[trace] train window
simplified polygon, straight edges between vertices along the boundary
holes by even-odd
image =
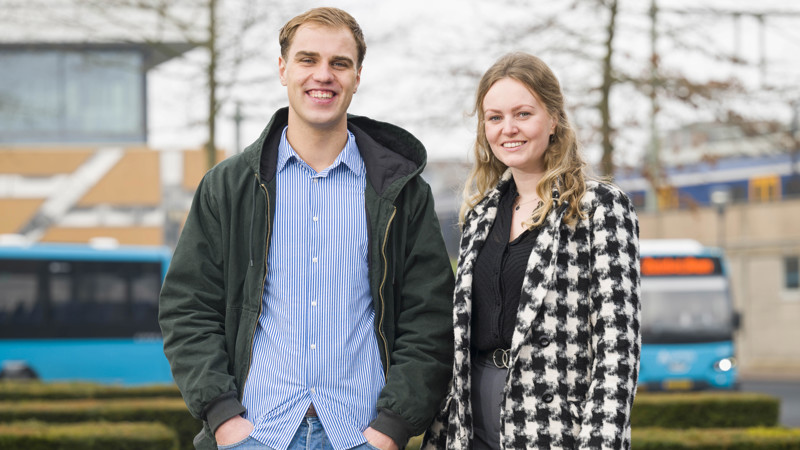
[[[755,177],[750,179],[749,193],[750,201],[760,202],[776,200],[780,199],[781,195],[780,188],[780,177],[777,175],[767,175],[769,176]]]
[[[788,290],[796,290],[800,289],[800,257],[795,256],[784,257],[784,267],[785,281],[784,288]]]
[[[794,175],[785,180],[784,187],[783,186],[784,195],[788,197],[796,198],[800,193],[800,176]]]
[[[679,194],[677,189],[673,186],[668,186],[664,187],[657,188],[657,197],[659,209],[665,210],[668,209],[677,209],[679,206]]]

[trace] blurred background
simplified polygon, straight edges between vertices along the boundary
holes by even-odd
[[[704,311],[726,319],[730,353],[709,356],[707,380],[690,378],[685,366],[695,364],[699,351],[677,338],[650,342],[653,358],[674,374],[655,379],[655,388],[724,387],[711,381],[723,372],[738,371],[723,386],[778,390],[800,402],[800,178],[798,114],[800,110],[800,8],[795,1],[685,0],[573,0],[557,2],[526,0],[459,0],[384,2],[332,0],[324,4],[348,10],[363,26],[368,45],[361,85],[349,112],[399,124],[415,134],[427,147],[430,160],[423,176],[432,184],[449,252],[455,257],[460,190],[469,167],[475,119],[471,114],[477,80],[496,58],[510,51],[528,51],[547,61],[561,81],[571,116],[595,174],[610,177],[631,196],[639,214],[642,239],[675,240],[656,247],[654,258],[669,257],[673,268],[655,277],[696,276],[697,259],[710,258],[729,307]],[[287,104],[277,76],[278,30],[289,18],[319,4],[308,0],[0,0],[0,246],[6,254],[0,263],[0,349],[6,372],[57,373],[50,378],[67,380],[50,352],[48,368],[31,367],[20,340],[35,346],[42,338],[135,337],[159,349],[154,313],[159,280],[175,244],[197,183],[208,168],[254,141],[275,110]],[[77,314],[56,310],[81,295],[85,306],[113,302],[118,308],[92,320],[106,324],[103,332],[79,322],[55,326],[58,317]],[[33,243],[89,245],[68,250],[58,246],[34,256]],[[124,370],[103,380],[126,380]],[[790,419],[800,426],[800,405]],[[113,261],[129,265],[109,273]],[[132,247],[112,257],[110,248]],[[136,252],[152,247],[149,257]]]

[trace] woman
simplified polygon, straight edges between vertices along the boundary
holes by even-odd
[[[521,52],[503,56],[484,74],[477,91],[475,110],[478,117],[475,162],[465,189],[465,201],[461,211],[462,233],[454,298],[455,362],[451,388],[443,409],[427,433],[424,447],[455,449],[615,449],[630,448],[630,412],[636,388],[640,347],[638,220],[627,196],[612,185],[587,179],[574,132],[567,119],[559,83],[550,69],[538,58]]]

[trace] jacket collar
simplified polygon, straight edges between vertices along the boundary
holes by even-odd
[[[395,182],[410,178],[420,173],[425,167],[427,156],[424,146],[412,135],[403,129],[388,123],[376,121],[365,117],[348,115],[348,128],[354,135],[367,171],[367,179],[379,195],[392,198],[397,195],[403,183]],[[249,165],[264,183],[269,183],[274,178],[281,132],[288,122],[288,106],[276,112],[257,140],[243,151]]]

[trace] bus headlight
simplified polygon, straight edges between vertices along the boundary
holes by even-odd
[[[727,372],[731,370],[736,366],[736,362],[735,358],[731,357],[729,358],[725,358],[721,359],[714,363],[714,369],[721,372]]]

